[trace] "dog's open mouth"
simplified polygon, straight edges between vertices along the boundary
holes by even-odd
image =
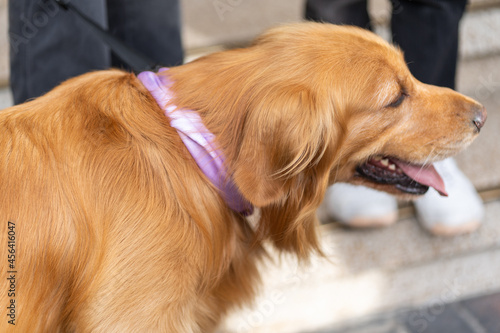
[[[406,193],[416,195],[424,195],[431,186],[443,196],[448,196],[443,180],[436,170],[433,165],[417,165],[404,162],[395,158],[385,157],[374,157],[364,164],[357,167],[357,171],[359,175],[371,181],[381,184],[393,185],[399,190]]]

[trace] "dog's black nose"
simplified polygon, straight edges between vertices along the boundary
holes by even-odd
[[[473,123],[476,127],[479,132],[481,129],[484,125],[487,118],[487,113],[485,107],[481,105],[475,110],[474,117],[472,121]]]

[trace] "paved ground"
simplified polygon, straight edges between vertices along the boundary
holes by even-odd
[[[433,237],[423,230],[413,216],[403,218],[396,224],[388,228],[368,230],[355,230],[345,229],[332,222],[321,227],[322,242],[328,260],[315,258],[309,266],[299,267],[293,259],[284,257],[276,262],[262,266],[265,284],[260,295],[253,306],[234,313],[230,316],[222,329],[223,333],[266,333],[328,332],[327,328],[336,333],[347,332],[347,328],[358,329],[370,327],[369,333],[388,332],[405,324],[401,316],[413,309],[421,312],[430,325],[435,319],[425,317],[425,311],[429,311],[453,327],[456,319],[449,317],[441,317],[440,309],[456,302],[479,295],[493,294],[500,291],[500,224],[500,200],[494,199],[486,204],[486,217],[482,228],[473,234],[450,238]],[[408,324],[416,331],[422,324],[422,319],[414,314]]]
[[[437,302],[428,306],[386,314],[366,321],[358,324],[335,329],[315,331],[315,333],[496,333],[500,332],[500,293],[493,293],[493,294],[476,297],[448,304]]]

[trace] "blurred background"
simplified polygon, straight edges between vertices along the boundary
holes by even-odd
[[[461,24],[457,90],[480,101],[488,109],[488,120],[481,134],[471,147],[457,157],[457,162],[477,188],[486,204],[486,218],[481,228],[473,234],[450,238],[440,238],[429,235],[417,224],[411,205],[401,204],[399,223],[388,228],[373,230],[352,230],[341,228],[335,222],[324,219],[321,231],[328,259],[315,259],[308,267],[298,267],[294,260],[286,257],[263,266],[265,283],[260,296],[253,306],[235,311],[226,321],[220,332],[334,332],[379,333],[448,332],[459,333],[500,332],[500,284],[500,0],[471,0]],[[304,8],[304,0],[182,0],[183,40],[187,61],[207,53],[244,45],[265,29],[280,23],[302,20]],[[12,104],[9,89],[7,11],[7,0],[0,0],[0,107],[4,108]],[[370,2],[370,12],[376,32],[388,39],[389,33],[390,3],[384,0],[375,0]]]

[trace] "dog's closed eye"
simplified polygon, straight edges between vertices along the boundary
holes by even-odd
[[[403,91],[402,91],[394,101],[390,103],[387,107],[394,108],[395,108],[401,105],[408,95]]]

